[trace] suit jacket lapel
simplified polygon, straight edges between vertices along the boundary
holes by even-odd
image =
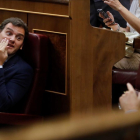
[[[11,67],[19,60],[19,56],[18,55],[14,55],[13,57],[8,60],[8,61],[4,63],[3,67],[5,70],[9,68],[10,67]]]

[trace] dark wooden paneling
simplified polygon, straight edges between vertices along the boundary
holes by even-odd
[[[67,65],[68,61],[67,50],[69,47],[69,38],[70,22],[69,18],[55,17],[50,16],[46,16],[30,14],[28,16],[28,23],[29,31],[31,31],[49,35],[52,43],[52,46],[49,53],[50,57],[50,74],[49,72],[50,78],[49,78],[50,83],[48,84],[46,90],[50,90],[56,92],[64,94],[64,93],[67,94],[67,82],[68,77],[67,73],[68,73]]]
[[[18,17],[22,19],[26,24],[27,22],[27,14],[25,13],[14,12],[2,11],[0,9],[0,23],[7,18],[14,17]]]
[[[26,1],[10,0],[0,0],[0,8],[12,9],[21,10],[21,12],[29,11],[33,12],[37,12],[48,13],[62,15],[68,15],[68,5],[61,4],[55,3],[40,2]]]
[[[68,33],[70,28],[70,23],[69,18],[56,17],[50,16],[37,15],[33,14],[29,14],[28,17],[28,25],[29,31],[32,31],[34,29],[46,30],[51,31],[64,33]]]
[[[54,92],[65,93],[65,82],[66,61],[66,38],[67,38],[66,34],[64,34],[53,32],[48,32],[36,30],[34,30],[34,33],[44,34],[48,36],[51,42],[51,44],[49,48],[49,75],[47,79],[46,88],[47,91]]]

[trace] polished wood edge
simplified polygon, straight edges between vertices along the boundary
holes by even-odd
[[[60,34],[66,35],[66,56],[65,69],[65,93],[58,92],[49,90],[44,90],[47,92],[59,94],[63,95],[67,95],[67,90],[66,92],[67,86],[67,82],[68,84],[67,77],[67,60],[68,62],[67,57],[68,59],[67,54],[67,45],[68,45],[67,41],[68,41],[67,37],[67,33],[59,32],[51,31],[47,30],[33,29],[32,30],[33,34],[35,30],[36,31],[47,32],[49,33]]]
[[[64,93],[53,91],[49,90],[45,90],[45,92],[47,92],[57,94],[63,95],[67,95],[68,94]]]
[[[8,11],[19,12],[32,14],[36,14],[50,16],[59,17],[66,18],[70,18],[70,16],[66,15],[53,14],[47,13],[38,12],[30,11],[21,10],[13,9],[4,8],[0,8],[0,10]]]
[[[69,0],[18,0],[21,1],[25,1],[38,2],[42,2],[55,3],[65,4],[68,5],[69,4]]]
[[[32,29],[33,34],[35,32],[33,31],[38,31],[50,33],[61,34],[66,35],[67,37],[67,33],[61,32],[52,31],[48,30],[35,29]]]

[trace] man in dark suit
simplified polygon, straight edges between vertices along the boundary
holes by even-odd
[[[118,12],[114,10],[106,4],[104,4],[103,0],[90,0],[90,22],[92,26],[99,27],[99,26],[106,27],[104,23],[102,18],[99,17],[99,12],[98,14],[97,9],[103,9],[105,12],[110,11],[113,15],[116,23],[119,23],[120,26],[125,28],[126,26],[126,22],[119,13],[120,12]],[[128,9],[130,8],[130,0],[119,0],[122,4],[123,5]]]
[[[20,101],[21,99],[25,94],[28,90],[32,80],[33,72],[33,71],[30,65],[29,65],[19,56],[17,52],[22,49],[23,45],[24,42],[28,35],[28,30],[26,25],[21,19],[17,18],[10,18],[3,21],[0,27],[0,111],[6,111]]]

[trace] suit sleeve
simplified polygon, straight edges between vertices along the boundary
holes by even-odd
[[[0,70],[0,111],[5,111],[18,102],[25,94],[28,90],[32,80],[33,75],[33,71],[31,68],[20,70],[22,71],[19,71],[15,74],[14,74],[12,78],[8,80],[8,82],[5,81],[4,69],[2,67]]]

